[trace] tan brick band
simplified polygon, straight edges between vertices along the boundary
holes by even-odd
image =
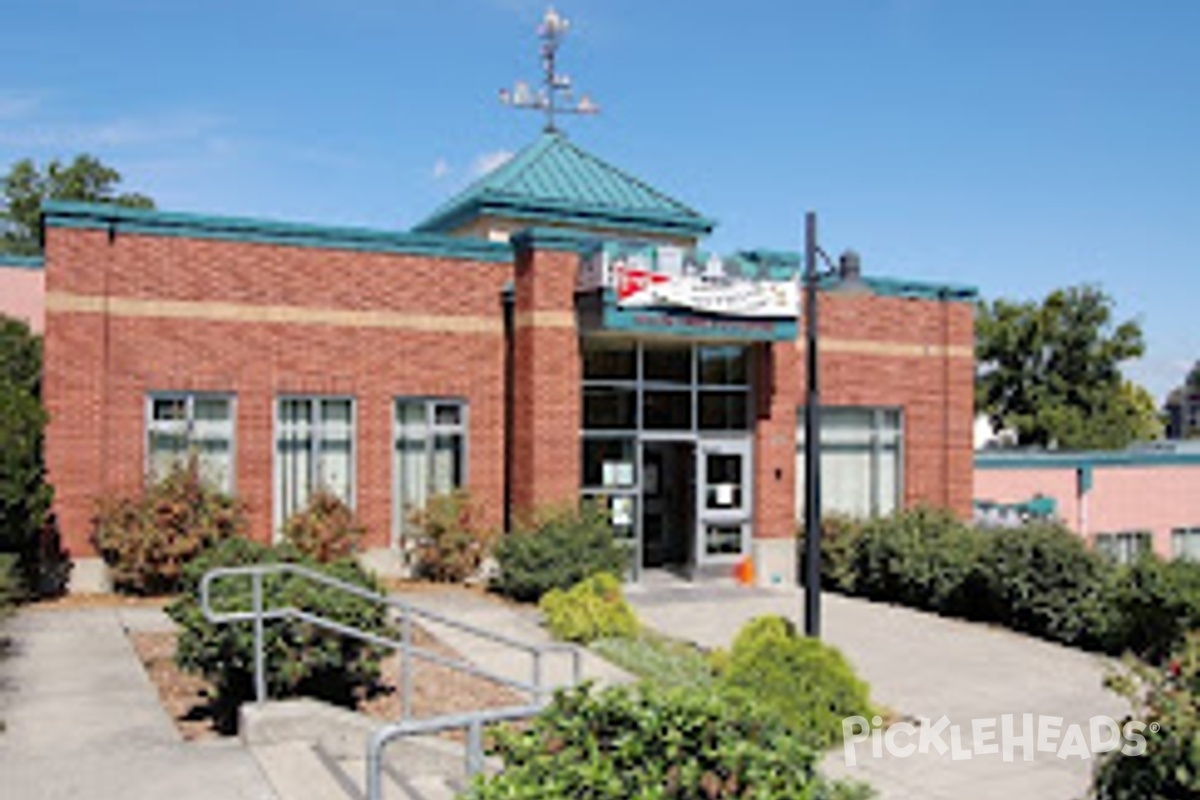
[[[946,358],[944,357],[974,359],[973,347],[961,345],[946,346],[933,344],[905,343],[868,340],[851,340],[822,338],[819,342],[819,351],[823,353],[846,354],[887,357],[900,357],[919,358],[923,357]],[[802,340],[797,342],[797,350],[805,351],[805,344]]]
[[[542,311],[521,312],[514,316],[514,326],[522,328],[528,327],[545,328],[575,328],[576,318],[574,312],[566,311]]]
[[[440,333],[503,334],[503,320],[479,316],[418,314],[402,312],[233,303],[165,300],[85,295],[62,292],[47,292],[46,297],[46,311],[53,313],[77,313],[108,314],[115,317],[173,319],[220,322],[251,323],[270,323],[368,328],[401,329]]]

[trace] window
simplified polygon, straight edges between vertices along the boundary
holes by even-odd
[[[354,404],[351,398],[325,397],[289,397],[278,400],[275,482],[275,523],[278,528],[292,515],[305,507],[312,493],[319,489],[328,490],[350,506],[354,505]]]
[[[823,514],[841,514],[861,518],[886,515],[896,510],[901,495],[903,478],[902,446],[903,428],[901,411],[894,409],[822,407],[820,411],[821,437],[821,509]],[[804,417],[802,409],[798,421],[796,514],[798,519],[803,517],[805,469]]]
[[[1172,553],[1174,558],[1197,562],[1200,562],[1200,526],[1191,528],[1180,528],[1172,531]]]
[[[1150,533],[1146,531],[1131,531],[1133,532],[1099,533],[1095,535],[1095,549],[1122,564],[1132,563],[1152,550],[1152,538]]]
[[[176,465],[195,457],[202,477],[212,487],[228,493],[233,491],[234,466],[233,461],[234,429],[233,399],[231,395],[190,393],[158,393],[149,396],[147,402],[147,473],[151,481],[162,478]]]
[[[464,485],[466,464],[466,406],[462,401],[418,398],[399,398],[395,404],[393,460],[393,507],[394,527],[397,543],[414,532],[411,517],[414,512],[423,509],[429,497],[449,492]]]

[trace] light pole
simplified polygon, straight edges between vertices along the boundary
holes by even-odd
[[[840,293],[860,293],[866,290],[861,280],[861,262],[857,253],[849,249],[842,254],[836,268],[818,244],[816,213],[809,211],[805,218],[805,248],[803,282],[805,293],[806,396],[804,422],[805,426],[805,545],[803,579],[805,590],[805,634],[820,639],[821,617],[820,603],[821,545],[821,496],[820,419],[821,413],[818,350],[818,293],[821,280],[834,275],[839,280],[831,290]],[[823,271],[817,268],[818,257],[825,262],[827,269]]]

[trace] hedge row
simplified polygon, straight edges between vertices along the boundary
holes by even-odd
[[[1200,564],[1162,561],[1150,556],[1132,565],[1121,565],[1088,549],[1082,538],[1057,525],[1041,523],[1014,529],[982,529],[964,523],[946,513],[922,509],[864,522],[831,519],[822,526],[822,582],[826,589],[937,612],[944,615],[993,622],[1017,630],[1077,647],[1114,652],[1130,651],[1152,661],[1164,659],[1187,631],[1200,627]]]

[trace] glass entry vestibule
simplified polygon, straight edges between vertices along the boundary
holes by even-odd
[[[634,576],[644,568],[672,568],[688,573],[724,570],[748,552],[753,522],[753,349],[747,345],[627,339],[610,336],[588,336],[581,341],[583,370],[582,493],[607,505],[614,529],[635,550]]]

